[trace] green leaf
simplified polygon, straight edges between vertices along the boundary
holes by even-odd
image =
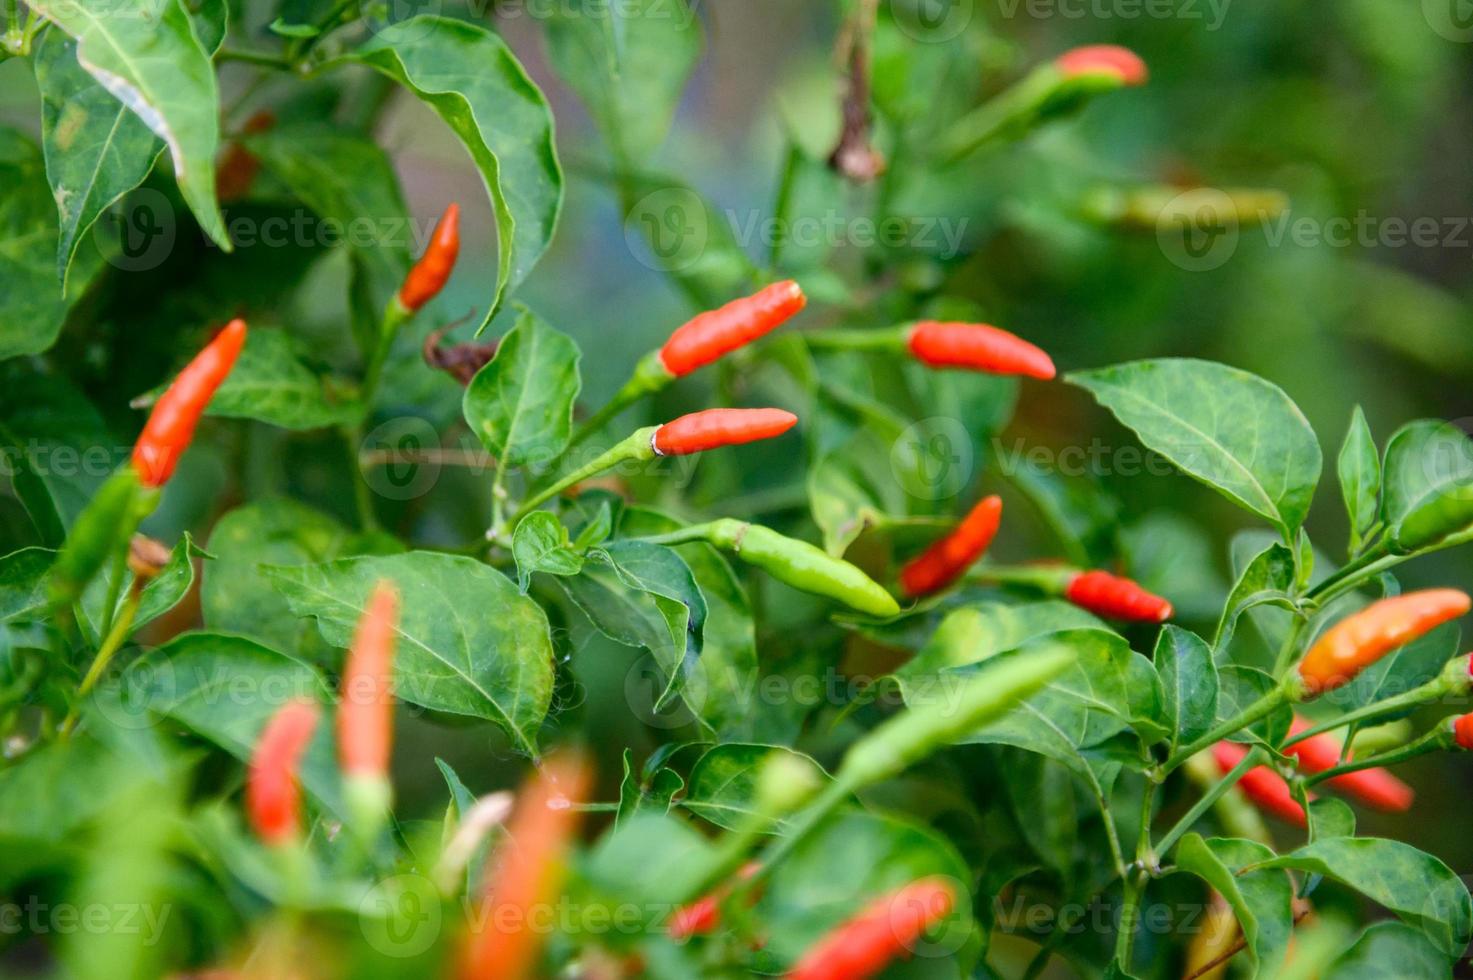
[[[33,56],[35,74],[42,101],[42,140],[48,177],[61,226],[57,254],[57,277],[65,286],[74,259],[84,236],[108,208],[144,182],[165,147],[144,122],[91,76],[77,61],[77,42],[60,31],[47,31],[38,39]]]
[[[1218,672],[1210,647],[1194,633],[1169,624],[1159,633],[1154,653],[1154,663],[1163,687],[1163,714],[1171,731],[1170,747],[1173,752],[1178,746],[1187,744],[1209,731],[1216,720],[1219,686]]]
[[[1263,864],[1274,857],[1272,849],[1256,841],[1226,838],[1203,839],[1199,834],[1191,833],[1182,838],[1176,849],[1177,862],[1181,869],[1198,876],[1224,896],[1236,915],[1255,965],[1255,975],[1272,975],[1286,953],[1292,932],[1292,885],[1287,875],[1269,869]],[[1262,868],[1244,873],[1243,869],[1250,866]]]
[[[1379,454],[1362,409],[1357,405],[1353,412],[1349,428],[1338,458],[1337,469],[1340,486],[1351,528],[1349,553],[1356,554],[1366,534],[1374,524],[1378,516],[1382,476]]]
[[[1274,523],[1286,537],[1302,524],[1309,509],[1321,467],[1321,451],[1312,429],[1300,410],[1279,388],[1251,374],[1211,362],[1182,359],[1165,359],[1130,363],[1100,370],[1071,374],[1068,380],[1087,389],[1148,447],[1162,454],[1182,470]]]
[[[1230,664],[1220,666],[1218,673],[1220,685],[1216,723],[1224,722],[1236,716],[1277,687],[1274,679],[1266,672],[1246,665]],[[1286,736],[1292,723],[1292,710],[1286,705],[1280,707],[1264,718],[1231,737],[1235,740],[1248,741],[1250,737],[1262,740],[1273,746],[1280,744]]]
[[[1404,523],[1426,511],[1435,511],[1446,497],[1473,492],[1473,443],[1463,431],[1450,423],[1439,420],[1421,420],[1407,424],[1393,434],[1386,447],[1384,467],[1384,489],[1381,508],[1382,517],[1394,540]]]
[[[900,819],[851,810],[828,818],[774,868],[758,907],[760,920],[771,924],[770,948],[780,959],[791,960],[810,947],[815,941],[872,900],[925,876],[940,876],[949,880],[959,893],[957,910],[930,953],[961,946],[954,939],[972,929],[966,901],[972,873],[948,840],[933,831]],[[938,956],[926,959],[936,969],[943,969],[946,959]]]
[[[1187,621],[1207,620],[1219,615],[1223,596],[1229,588],[1217,565],[1215,544],[1198,524],[1171,512],[1157,511],[1121,530],[1120,543],[1128,575],[1146,589],[1171,601],[1178,617]]]
[[[193,586],[195,577],[194,558],[206,556],[195,544],[187,531],[170,552],[169,558],[154,578],[145,584],[131,627],[136,631],[164,614],[181,602]],[[107,597],[113,576],[113,569],[106,565],[85,591],[81,604],[82,614],[95,635],[101,634]],[[113,611],[114,617],[124,604],[127,592],[135,579],[131,571],[124,571],[124,587],[119,591],[117,607]]]
[[[1354,835],[1356,821],[1354,812],[1348,804],[1338,798],[1326,796],[1311,800],[1306,809],[1311,840],[1339,837],[1349,837]]]
[[[987,602],[962,607],[948,613],[918,653],[896,671],[898,678],[923,677],[949,668],[962,667],[981,662],[999,653],[1016,648],[1036,638],[1070,630],[1105,629],[1104,624],[1091,614],[1070,603],[1060,600],[1047,600],[1017,605]]]
[[[684,0],[639,0],[617,4],[594,2],[557,5],[544,30],[551,65],[585,103],[611,147],[613,158],[623,167],[638,166],[656,151],[668,132],[685,85],[702,51],[701,23]]]
[[[151,717],[166,717],[216,745],[244,763],[249,761],[262,729],[273,714],[291,699],[304,698],[326,705],[335,699],[324,678],[306,663],[243,637],[209,633],[189,633],[153,650],[128,666],[117,682],[122,696],[104,716],[117,725],[140,727],[152,723]],[[325,711],[299,771],[302,784],[322,805],[341,818],[345,815],[330,716]]]
[[[621,782],[619,806],[616,815],[616,823],[624,823],[640,813],[654,813],[662,816],[670,810],[674,796],[684,788],[685,783],[679,774],[669,767],[661,766],[643,782],[634,771],[632,765],[632,750],[625,749],[623,755],[623,777]]]
[[[1442,861],[1411,846],[1394,840],[1365,837],[1357,838],[1333,838],[1312,842],[1286,855],[1261,862],[1262,867],[1294,868],[1338,880],[1398,915],[1404,921],[1421,929],[1437,949],[1450,956],[1461,955],[1473,933],[1473,902],[1465,885]]]
[[[523,282],[552,239],[561,206],[564,180],[554,141],[552,117],[545,98],[501,38],[475,24],[436,16],[417,16],[383,28],[361,46],[333,62],[366,64],[409,88],[449,125],[470,152],[494,204],[499,248],[496,282],[481,331],[500,307],[507,290]]]
[[[55,551],[32,546],[0,557],[0,622],[24,621],[43,616],[49,604],[46,577],[56,556]]]
[[[538,572],[562,576],[576,576],[584,567],[584,555],[572,546],[567,528],[549,511],[535,511],[520,521],[513,534],[512,551],[517,565],[519,588],[525,594],[529,586],[532,574]]]
[[[810,769],[815,783],[827,783],[831,779],[818,763],[805,754],[779,746],[737,743],[726,743],[715,747],[704,753],[691,770],[687,791],[682,803],[685,808],[717,826],[731,831],[757,815],[756,796],[759,772],[771,755],[780,754],[788,756],[796,763]],[[768,833],[784,833],[791,827],[790,819],[768,824]]]
[[[326,243],[347,245],[356,264],[364,273],[370,306],[380,316],[409,270],[411,233],[408,212],[390,159],[378,145],[364,136],[327,130],[320,126],[301,125],[279,128],[247,138],[243,144],[262,161],[263,166],[321,219],[323,236],[335,225],[339,240]]]
[[[665,814],[644,811],[619,823],[593,847],[582,869],[584,876],[597,893],[616,896],[631,909],[643,909],[648,916],[665,915],[682,896],[675,891],[688,881],[688,868],[700,866],[711,859],[715,846],[699,834],[690,823]]]
[[[148,126],[169,148],[182,195],[206,233],[226,252],[232,248],[215,195],[214,162],[219,142],[219,99],[213,65],[191,22],[182,0],[151,0],[146,4],[119,4],[104,0],[37,0],[31,6],[78,40],[78,62],[105,88]]]
[[[1269,604],[1292,609],[1292,601],[1289,596],[1295,580],[1295,562],[1293,552],[1281,544],[1275,543],[1256,555],[1243,570],[1233,588],[1214,634],[1213,647],[1220,659],[1224,656],[1234,636],[1239,618],[1253,607]]]
[[[1350,947],[1336,959],[1324,975],[1329,980],[1385,980],[1389,964],[1395,964],[1396,975],[1404,980],[1443,980],[1450,976],[1454,959],[1433,945],[1420,930],[1397,921],[1384,921],[1368,926]]]
[[[464,413],[468,423],[501,467],[513,468],[529,464],[549,465],[567,448],[571,434],[573,406],[581,388],[579,365],[581,354],[574,342],[523,307],[513,328],[500,342],[495,357],[477,373],[464,394]]]
[[[337,647],[348,648],[375,584],[385,578],[397,586],[402,600],[395,659],[395,691],[402,700],[435,710],[492,720],[506,731],[518,749],[536,756],[536,735],[550,704],[554,670],[549,626],[542,608],[519,592],[506,576],[473,559],[428,552],[412,552],[393,556],[351,558],[320,565],[268,568],[267,575],[297,615],[314,617],[326,641]]]
[[[334,519],[290,499],[271,499],[252,503],[227,512],[216,522],[206,547],[217,558],[204,569],[201,591],[202,616],[208,629],[250,636],[273,648],[304,652],[319,641],[315,630],[294,615],[286,600],[272,586],[260,568],[267,565],[277,566],[314,564],[342,556],[350,545],[350,533]]]

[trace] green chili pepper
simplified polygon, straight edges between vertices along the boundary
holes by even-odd
[[[775,578],[798,589],[837,600],[872,616],[887,618],[899,614],[899,604],[886,590],[853,564],[834,557],[809,543],[782,535],[768,528],[731,519],[722,519],[705,526],[703,537],[714,545],[732,551],[745,561],[766,571]]]
[[[1473,531],[1473,486],[1462,485],[1453,488],[1411,512],[1395,528],[1393,536],[1393,553],[1406,554],[1446,543],[1452,538]]]
[[[143,487],[136,470],[126,465],[106,481],[76,520],[52,570],[49,586],[53,603],[58,606],[69,605],[79,600],[86,587],[102,568],[106,561],[126,548],[139,523],[156,506],[159,491]]]
[[[1060,643],[1035,652],[1023,653],[1008,658],[1008,662],[986,667],[971,679],[955,675],[957,686],[941,690],[936,696],[910,702],[908,708],[854,744],[845,757],[836,778],[847,787],[858,788],[892,776],[944,746],[953,744],[1009,710],[1053,680],[1076,662],[1078,652]]]

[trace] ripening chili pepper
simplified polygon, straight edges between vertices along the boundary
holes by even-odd
[[[1019,375],[1046,380],[1056,377],[1056,369],[1048,354],[1034,345],[1002,329],[986,324],[926,321],[917,323],[910,329],[907,340],[912,356],[929,366],[941,368],[954,367],[1000,375]]]
[[[550,757],[521,790],[506,835],[489,859],[483,900],[488,910],[467,938],[458,972],[462,980],[523,980],[533,975],[547,931],[542,913],[560,894],[566,872],[565,861],[580,819],[579,807],[586,799],[592,773],[579,757],[565,754]]]
[[[766,527],[730,519],[721,519],[707,526],[706,539],[717,546],[734,552],[744,561],[763,569],[779,580],[800,590],[834,599],[875,617],[888,618],[899,614],[899,606],[893,596],[856,566],[833,556],[807,542],[787,537]]]
[[[1473,713],[1468,713],[1456,718],[1453,726],[1454,740],[1457,745],[1464,750],[1473,751]]]
[[[344,667],[338,718],[338,737],[341,768],[345,776],[387,780],[391,750],[393,705],[393,657],[397,624],[399,596],[391,582],[381,581],[376,585],[360,622]]]
[[[1234,950],[1240,931],[1237,919],[1232,907],[1218,891],[1212,889],[1203,922],[1190,942],[1182,975],[1197,980],[1219,980],[1226,975],[1228,955]]]
[[[1450,538],[1473,531],[1473,487],[1461,485],[1447,491],[1428,503],[1419,507],[1405,517],[1394,530],[1393,552],[1405,554],[1441,544]]]
[[[667,931],[672,938],[680,940],[713,932],[721,925],[720,907],[736,883],[747,880],[754,876],[760,868],[760,863],[753,861],[746,864],[738,872],[734,881],[718,888],[694,902],[675,911],[668,924]]]
[[[189,445],[199,420],[217,390],[229,374],[246,342],[247,326],[243,320],[237,319],[230,322],[182,371],[154,405],[150,416],[133,450],[132,464],[145,488],[162,487],[171,477],[180,458]]]
[[[932,877],[918,880],[874,900],[853,917],[830,931],[807,951],[787,975],[790,980],[861,980],[876,975],[892,962],[908,956],[927,930],[950,915],[956,903],[956,891],[946,878]]]
[[[1331,778],[1326,782],[1375,808],[1389,812],[1402,812],[1410,809],[1414,801],[1414,790],[1383,767],[1355,771]],[[1285,751],[1296,757],[1299,769],[1311,774],[1322,772],[1341,764],[1342,747],[1330,734],[1319,734],[1288,746]],[[1291,728],[1290,735],[1297,735],[1311,727],[1309,723],[1296,717]]]
[[[660,362],[673,378],[684,376],[765,335],[785,322],[805,307],[807,299],[797,282],[789,280],[771,285],[751,296],[735,300],[718,309],[699,314],[674,332],[657,354]]]
[[[986,498],[976,505],[954,530],[905,566],[900,572],[900,581],[905,593],[914,597],[927,595],[944,589],[959,577],[986,552],[999,527],[1002,510],[1001,498],[994,495]]]
[[[1306,817],[1303,809],[1293,796],[1288,784],[1281,776],[1266,765],[1250,768],[1240,779],[1237,785],[1249,799],[1265,812],[1300,827],[1306,826]],[[1215,744],[1211,750],[1221,772],[1225,775],[1238,765],[1249,752],[1247,747],[1238,743],[1223,741]]]
[[[1140,86],[1148,80],[1148,70],[1142,59],[1131,50],[1117,45],[1101,44],[1077,47],[1058,57],[1053,64],[1069,79],[1084,75],[1108,75],[1124,86]]]
[[[451,202],[437,223],[429,243],[421,257],[405,278],[397,297],[400,304],[411,313],[418,310],[440,293],[448,281],[454,268],[460,250],[459,217],[459,205]]]
[[[275,845],[288,842],[296,836],[300,821],[300,793],[297,780],[300,762],[310,742],[319,717],[319,709],[313,702],[293,701],[280,708],[269,720],[259,736],[249,767],[247,786],[247,808],[252,827],[265,843]]]
[[[798,420],[796,415],[780,409],[765,408],[761,409],[711,409],[682,416],[657,428],[651,438],[651,445],[656,455],[684,455],[732,445],[737,445],[778,436],[792,428]]]
[[[1079,573],[1071,579],[1065,589],[1065,597],[1080,607],[1104,617],[1137,622],[1163,622],[1171,617],[1173,610],[1170,602],[1147,591],[1131,580],[1102,571],[1096,570]]]
[[[1346,684],[1364,669],[1387,653],[1408,643],[1443,623],[1463,615],[1470,609],[1470,596],[1455,589],[1433,589],[1414,592],[1378,601],[1361,611],[1348,616],[1325,632],[1312,646],[1299,665],[1298,672],[1305,696],[1313,696]]]

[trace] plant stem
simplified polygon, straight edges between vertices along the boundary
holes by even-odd
[[[1284,744],[1284,749],[1315,736],[1351,724],[1419,705],[1449,692],[1447,677],[1440,675],[1425,684],[1399,695],[1357,709],[1311,727],[1288,739]]]
[[[123,579],[126,573],[129,543],[125,543],[115,554],[111,570],[111,576],[105,602],[102,611],[102,621],[99,633],[103,637],[110,633],[114,620],[123,584]]]
[[[348,426],[341,429],[350,467],[354,471],[350,479],[353,485],[355,505],[361,527],[365,532],[379,528],[370,489],[359,458],[358,447],[362,438],[361,426]]]
[[[1240,762],[1199,799],[1197,803],[1165,833],[1157,844],[1157,854],[1166,854],[1215,803],[1234,786],[1247,771],[1265,761],[1266,753],[1261,747],[1253,747]]]
[[[834,811],[851,797],[857,788],[849,780],[842,778],[842,771],[839,778],[835,778],[817,799],[797,815],[790,832],[763,851],[758,870],[732,890],[732,900],[737,904],[741,904],[742,899],[760,884],[783,859],[790,853]]]
[[[1187,759],[1204,749],[1265,717],[1284,704],[1287,699],[1287,691],[1281,686],[1273,689],[1234,717],[1223,722],[1188,745],[1175,751],[1163,766],[1163,771],[1169,773]]]
[[[1275,660],[1273,676],[1276,680],[1281,680],[1283,676],[1293,664],[1303,632],[1308,623],[1307,618],[1296,612],[1293,621]]]
[[[1404,560],[1406,556],[1388,555],[1384,541],[1372,547],[1353,561],[1348,563],[1307,592],[1305,597],[1321,605],[1330,599],[1354,588],[1370,577]]]
[[[285,71],[293,71],[293,63],[283,56],[259,51],[223,47],[214,55],[216,62],[232,62],[248,64]]]
[[[852,351],[901,351],[904,347],[905,341],[903,328],[886,329],[803,331],[799,334],[809,345],[817,348]]]
[[[90,693],[128,636],[137,611],[142,592],[136,583],[130,590],[122,608],[97,653],[91,666],[78,688],[76,701],[61,725],[60,734],[64,737],[70,734],[78,720],[83,699]]]
[[[584,421],[574,433],[569,447],[578,445],[600,430],[610,421],[627,408],[642,398],[660,391],[674,380],[674,376],[665,368],[658,351],[654,351],[641,358],[630,377],[609,402]]]
[[[1304,785],[1308,788],[1341,775],[1370,768],[1396,764],[1432,751],[1448,748],[1451,742],[1450,729],[1445,725],[1439,725],[1419,738],[1403,746],[1362,758],[1345,762],[1326,770],[1303,777]]]
[[[1125,973],[1129,975],[1138,913],[1144,889],[1144,872],[1127,876],[1124,885],[1121,915],[1118,923],[1114,957],[1116,962]]]
[[[655,427],[646,427],[636,431],[587,464],[566,475],[525,501],[507,523],[513,528],[522,518],[548,500],[577,483],[627,460],[653,458],[654,452],[651,442]]]

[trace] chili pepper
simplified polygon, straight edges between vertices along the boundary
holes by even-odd
[[[706,530],[707,540],[719,547],[733,551],[744,561],[763,569],[779,580],[800,590],[834,599],[872,616],[888,618],[899,614],[899,605],[887,591],[853,564],[830,555],[809,543],[782,535],[766,527],[730,519],[723,519],[712,523]]]
[[[1277,773],[1267,766],[1257,766],[1248,770],[1240,779],[1237,785],[1245,795],[1267,813],[1300,827],[1306,826],[1306,816],[1303,809],[1294,798],[1287,782]],[[1238,743],[1223,741],[1215,744],[1211,750],[1221,772],[1225,775],[1238,765],[1248,753],[1249,749]]]
[[[931,877],[918,880],[872,901],[856,915],[830,931],[809,949],[787,975],[790,980],[859,980],[876,975],[892,962],[908,956],[927,930],[950,915],[956,903],[956,892],[947,878]]]
[[[545,938],[540,912],[558,898],[566,871],[565,859],[580,820],[579,805],[585,801],[592,775],[579,757],[563,754],[549,758],[521,791],[507,833],[489,861],[483,901],[494,907],[467,936],[459,973],[463,980],[520,980],[532,976]]]
[[[340,763],[344,775],[382,780],[387,778],[391,749],[393,698],[393,659],[399,600],[397,591],[389,581],[381,581],[376,585],[360,622],[343,672],[338,719]]]
[[[1070,580],[1065,590],[1065,597],[1078,606],[1101,616],[1129,621],[1163,622],[1171,617],[1173,610],[1170,602],[1147,591],[1131,580],[1096,570],[1080,573]]]
[[[163,486],[171,477],[180,458],[189,445],[198,422],[215,393],[231,371],[246,341],[247,327],[243,320],[237,319],[230,322],[180,373],[164,394],[159,397],[133,450],[132,463],[144,487],[157,488]]]
[[[1051,359],[1043,350],[1009,332],[987,324],[924,321],[915,324],[908,334],[908,345],[914,357],[927,365],[940,368],[955,367],[1001,375],[1019,375],[1048,380],[1055,377],[1056,369]]]
[[[953,532],[934,544],[902,569],[900,579],[904,591],[911,596],[923,596],[939,591],[952,583],[986,552],[999,527],[1002,510],[1001,498],[994,495],[984,499],[974,507]]]
[[[1419,507],[1403,519],[1394,530],[1392,551],[1397,554],[1406,554],[1444,543],[1447,539],[1473,531],[1473,487],[1461,485],[1445,492],[1432,501]]]
[[[398,302],[410,313],[417,311],[437,295],[448,282],[458,257],[460,245],[458,203],[451,203],[438,221],[428,245],[417,264],[410,270],[398,294]]]
[[[1240,932],[1236,916],[1231,906],[1219,892],[1212,889],[1203,923],[1190,942],[1182,975],[1197,980],[1219,980],[1226,975],[1226,955],[1234,951]]]
[[[775,437],[791,429],[799,421],[794,414],[780,409],[711,409],[686,415],[660,426],[652,436],[651,445],[658,456],[683,455]]]
[[[720,908],[735,883],[752,878],[761,867],[756,861],[745,864],[736,875],[736,881],[723,886],[694,902],[679,909],[672,916],[666,932],[673,938],[679,940],[713,932],[720,926],[721,920]]]
[[[1454,740],[1457,745],[1464,750],[1473,751],[1473,713],[1468,713],[1456,718],[1453,725]]]
[[[1077,662],[1077,651],[1062,644],[1009,656],[1005,661],[988,667],[932,703],[917,700],[853,744],[844,757],[837,779],[849,786],[862,787],[894,775],[942,747],[959,742],[985,724],[1002,715],[1065,672]]]
[[[297,779],[300,762],[310,742],[319,717],[319,709],[313,702],[299,700],[287,703],[273,715],[260,734],[250,763],[247,785],[247,807],[253,829],[266,844],[277,845],[285,843],[296,837],[300,821],[300,795]]]
[[[1409,809],[1414,801],[1414,791],[1384,768],[1375,768],[1355,771],[1328,779],[1330,785],[1343,790],[1371,806],[1389,812],[1401,812]],[[1311,774],[1325,771],[1340,765],[1342,752],[1341,745],[1329,734],[1319,734],[1288,746],[1286,752],[1296,757],[1299,769]],[[1296,717],[1291,728],[1291,735],[1296,735],[1311,728],[1310,723]]]
[[[76,519],[48,577],[48,586],[52,601],[56,606],[66,606],[76,602],[110,557],[117,555],[157,498],[157,494],[146,491],[139,484],[138,474],[131,467],[123,467],[113,474],[100,488]]]
[[[259,158],[238,141],[231,143],[217,170],[217,196],[223,203],[245,197],[249,192],[260,170],[261,164]],[[241,134],[247,136],[265,133],[274,127],[277,121],[274,113],[268,109],[263,109],[252,115],[242,127]]]
[[[658,353],[659,360],[672,377],[682,377],[765,335],[785,322],[805,307],[807,299],[796,281],[786,280],[769,286],[754,295],[735,300],[718,309],[702,313],[675,330]]]
[[[1443,623],[1463,615],[1470,609],[1470,596],[1455,589],[1433,589],[1414,592],[1376,602],[1365,609],[1347,617],[1325,632],[1312,646],[1299,665],[1298,674],[1306,697],[1320,694],[1346,684],[1364,669],[1387,653],[1408,643]]]
[[[1131,50],[1117,45],[1102,44],[1077,47],[1058,57],[1054,63],[1067,79],[1085,75],[1099,75],[1108,76],[1125,86],[1140,86],[1148,80],[1148,70],[1142,59]]]

